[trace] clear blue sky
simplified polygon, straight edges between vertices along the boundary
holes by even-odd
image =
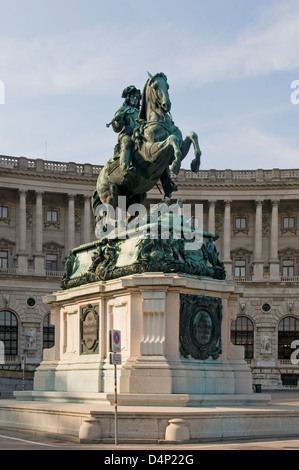
[[[299,0],[200,0],[104,0],[0,0],[0,79],[5,85],[5,104],[0,106],[0,154],[81,163],[105,164],[112,154],[118,136],[105,126],[122,102],[121,93],[125,87],[132,84],[142,89],[147,78],[147,69],[153,74],[163,72],[168,76],[173,119],[185,135],[191,130],[198,132],[202,153],[202,169],[299,168],[299,106],[291,103],[291,82],[299,79]],[[183,166],[188,169],[192,156],[191,151]]]

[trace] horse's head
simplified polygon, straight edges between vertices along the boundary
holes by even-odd
[[[169,87],[167,80],[167,76],[163,73],[158,73],[153,76],[149,75],[148,87],[150,87],[155,98],[155,102],[157,106],[165,112],[169,112],[171,108],[171,103],[169,97],[168,91]]]
[[[142,119],[147,120],[147,115],[151,108],[152,109],[160,110],[164,113],[170,112],[171,107],[171,103],[169,97],[168,91],[169,87],[165,73],[158,73],[153,76],[148,73],[149,77],[144,88],[142,100],[142,104],[139,116]]]

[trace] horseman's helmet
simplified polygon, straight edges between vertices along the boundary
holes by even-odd
[[[139,94],[138,95],[139,101],[141,98],[141,94],[140,90],[139,90],[134,86],[129,86],[125,88],[122,93],[122,98],[126,98],[133,93]]]

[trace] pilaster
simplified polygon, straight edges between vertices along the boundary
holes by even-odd
[[[278,246],[278,228],[279,224],[278,215],[279,200],[274,198],[271,202],[272,206],[271,230],[271,235],[270,258],[270,280],[279,280],[280,276],[279,269]]]
[[[90,225],[91,221],[91,211],[90,213],[91,205],[91,199],[89,195],[85,195],[84,198],[84,231],[83,236],[84,240],[83,243],[89,243],[90,241],[90,235],[91,229]]]
[[[75,198],[75,194],[68,194],[68,220],[67,231],[68,229],[67,238],[68,241],[67,246],[67,251],[66,256],[75,246]]]
[[[208,201],[209,205],[208,222],[208,231],[213,234],[215,234],[215,212],[216,200],[210,200]]]
[[[34,257],[35,275],[45,275],[45,258],[44,254],[42,250],[43,238],[43,192],[37,191],[36,194],[36,209],[35,232],[35,250]]]
[[[232,271],[231,248],[231,208],[232,200],[224,200],[225,207],[224,212],[224,230],[223,245],[223,262],[225,266],[226,270],[226,277],[228,280],[232,279]]]
[[[255,200],[256,209],[255,230],[255,240],[254,263],[254,267],[253,280],[257,281],[263,279],[263,267],[264,263],[262,253],[262,212],[263,200]]]
[[[26,215],[26,197],[27,191],[21,188],[19,191],[19,240],[18,263],[18,274],[28,274],[28,262],[27,241],[27,236]]]

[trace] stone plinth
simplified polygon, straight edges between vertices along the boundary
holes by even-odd
[[[58,292],[45,298],[51,309],[51,321],[55,326],[55,347],[45,351],[44,359],[35,374],[33,400],[46,399],[46,392],[58,392],[62,401],[72,401],[73,394],[80,395],[80,401],[88,400],[89,393],[99,393],[99,400],[114,391],[114,366],[109,364],[109,329],[121,330],[122,366],[117,366],[119,399],[127,403],[136,399],[136,395],[148,397],[147,404],[151,402],[175,405],[181,403],[180,398],[184,394],[185,403],[199,395],[201,404],[205,395],[229,396],[252,393],[251,372],[243,357],[243,347],[234,346],[230,340],[230,324],[236,317],[236,303],[242,292],[239,287],[226,281],[175,274],[153,273],[143,273],[108,281],[101,281]],[[22,394],[18,392],[18,398],[22,400]]]

